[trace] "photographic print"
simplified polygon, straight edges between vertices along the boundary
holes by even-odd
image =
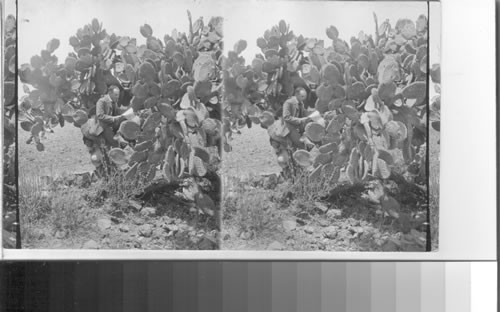
[[[439,212],[441,11],[440,2],[316,1],[124,1],[118,2],[59,0],[44,4],[29,0],[18,3],[17,22],[14,15],[4,18],[4,171],[3,248],[42,249],[182,250],[364,252],[419,252],[439,250]]]
[[[435,93],[439,93],[439,58],[436,54],[440,39],[439,3],[413,2],[334,2],[294,1],[245,4],[237,3],[228,4],[225,28],[226,51],[222,67],[224,79],[223,124],[223,145],[225,152],[222,164],[222,250],[373,251],[430,251],[437,248],[438,172],[434,171],[429,184],[429,169],[438,170],[439,96],[432,98],[432,154],[429,160],[429,80]],[[437,22],[429,21],[429,13],[437,18]]]
[[[221,87],[220,59],[223,47],[223,19],[217,2],[154,1],[80,1],[60,0],[47,3],[36,1],[19,1],[19,105],[18,127],[19,145],[19,209],[21,217],[22,248],[37,249],[149,249],[172,250],[210,250],[218,248],[220,180],[218,170],[220,161]]]

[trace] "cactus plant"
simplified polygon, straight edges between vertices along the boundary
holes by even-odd
[[[323,41],[293,34],[289,25],[281,21],[266,31],[255,43],[262,51],[248,66],[239,55],[244,44],[237,43],[224,59],[223,66],[225,95],[223,104],[229,123],[241,124],[240,119],[249,116],[248,120],[269,129],[268,133],[274,141],[279,141],[274,128],[269,126],[281,116],[270,116],[280,111],[282,103],[290,96],[296,87],[304,87],[310,94],[305,102],[306,107],[315,108],[321,115],[325,124],[313,122],[306,125],[304,134],[319,150],[321,155],[297,149],[292,158],[302,167],[327,168],[339,172],[342,167],[353,184],[364,181],[370,175],[386,179],[395,164],[393,149],[401,150],[404,157],[405,166],[413,162],[417,152],[423,150],[421,129],[425,126],[425,108],[423,104],[426,96],[427,48],[427,18],[422,15],[415,21],[400,18],[393,29],[388,20],[376,25],[377,31],[375,38],[361,32],[358,37],[351,38],[350,45],[340,39],[341,34],[335,26],[327,27],[326,34],[332,43],[329,47]],[[429,71],[432,77],[439,80],[439,68],[435,66]],[[249,113],[255,107],[265,111],[265,116],[258,112],[257,118]],[[284,167],[285,153],[279,153],[280,166]],[[288,25],[284,28],[280,32],[280,25]],[[254,75],[245,75],[246,71]]]
[[[19,70],[21,81],[33,88],[27,88],[28,94],[22,101],[26,118],[21,125],[23,129],[30,131],[38,149],[44,149],[40,141],[46,125],[52,120],[64,120],[82,128],[83,135],[98,147],[91,156],[92,163],[97,167],[108,159],[129,178],[143,174],[147,182],[159,177],[159,168],[163,168],[161,176],[171,183],[176,183],[190,175],[200,178],[217,169],[212,164],[212,147],[219,149],[221,137],[221,94],[222,19],[218,17],[211,18],[207,24],[199,18],[193,26],[189,12],[189,33],[181,33],[176,30],[164,36],[163,40],[156,38],[152,26],[145,24],[139,27],[139,32],[146,40],[146,44],[138,45],[136,39],[108,33],[97,19],[79,29],[68,41],[75,51],[70,53],[63,63],[59,65],[53,53],[61,43],[56,38],[50,41],[40,55],[32,56],[30,64],[23,64]],[[111,84],[120,87],[121,95],[117,104],[132,107],[135,117],[121,123],[117,132],[132,146],[125,149],[102,146],[105,133],[92,135],[92,128],[95,124],[95,103]],[[244,49],[246,44],[241,41],[236,48]],[[106,151],[107,157],[101,157],[100,151]]]

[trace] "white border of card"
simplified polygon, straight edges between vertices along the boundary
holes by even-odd
[[[235,260],[496,260],[496,143],[495,128],[496,124],[495,75],[495,2],[484,0],[445,0],[441,2],[431,2],[432,10],[438,10],[441,5],[442,19],[441,46],[442,100],[441,155],[439,249],[434,252],[388,252],[260,251],[200,251],[104,250],[26,250],[2,249],[1,259],[8,260],[41,259],[110,259]],[[249,1],[248,5],[256,5],[259,1]]]

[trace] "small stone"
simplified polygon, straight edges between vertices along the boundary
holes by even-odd
[[[244,231],[240,234],[240,238],[244,240],[248,240],[253,238],[253,232],[251,231]]]
[[[153,229],[151,225],[147,224],[145,224],[139,228],[139,235],[147,238],[151,237],[153,233]]]
[[[326,214],[328,218],[340,218],[342,213],[342,210],[340,209],[330,209]]]
[[[141,218],[135,218],[133,222],[135,223],[133,224],[139,225],[143,225],[145,222],[145,220]]]
[[[88,240],[90,241],[85,242],[82,247],[84,249],[99,249],[99,244],[93,240]]]
[[[101,243],[104,245],[108,245],[110,242],[111,241],[110,238],[106,237],[107,238],[102,239]]]
[[[157,239],[159,239],[163,237],[165,233],[163,229],[159,228],[157,228],[153,230],[153,234],[152,236]]]
[[[328,210],[328,206],[323,203],[319,202],[315,202],[314,205],[316,210],[322,213],[326,213]]]
[[[97,219],[97,224],[100,230],[106,230],[110,228],[112,223],[111,224],[111,220],[106,218],[102,218],[98,220]]]
[[[121,225],[119,228],[120,231],[126,233],[127,233],[131,230],[130,229],[127,225]]]
[[[338,228],[334,226],[330,226],[326,228],[325,228],[323,232],[323,236],[329,239],[335,239],[337,237],[338,233]]]
[[[314,228],[309,226],[308,226],[304,228],[304,232],[308,234],[313,234],[314,232]]]
[[[296,228],[297,224],[298,223],[294,220],[286,220],[282,222],[284,229],[287,231],[292,231]]]
[[[42,230],[38,230],[34,232],[33,231],[33,235],[39,240],[41,240],[45,238],[46,237],[44,232]]]
[[[203,238],[199,240],[197,244],[199,249],[202,250],[213,250],[217,248],[217,244],[216,240],[210,237],[206,236],[203,237]]]
[[[55,237],[58,239],[64,239],[66,237],[67,233],[65,230],[60,230],[56,232]]]
[[[225,234],[223,238],[223,240],[229,240],[230,239],[230,235],[229,234]]]
[[[358,233],[360,234],[364,232],[364,229],[362,227],[358,226],[357,227],[353,227],[354,232]]]
[[[134,200],[129,200],[128,203],[128,208],[131,210],[140,211],[142,209],[142,205],[138,202]]]
[[[306,220],[310,220],[311,218],[310,214],[306,212],[302,211],[297,214],[296,215],[297,218]]]
[[[141,215],[147,217],[152,217],[156,216],[156,208],[152,207],[146,207],[141,210]]]
[[[322,227],[326,227],[331,225],[331,222],[327,220],[323,219],[320,219],[318,222],[318,224]]]
[[[179,231],[179,227],[177,225],[171,224],[166,226],[165,225],[165,229],[169,232],[175,233]]]
[[[307,223],[304,219],[300,218],[297,218],[296,221],[298,225],[303,226],[307,224]]]
[[[121,210],[115,210],[111,212],[110,211],[111,219],[112,221],[116,223],[119,223],[119,221],[117,222],[112,219],[118,220],[120,218],[124,218],[125,216],[124,212]]]
[[[285,248],[285,246],[277,241],[275,241],[269,245],[267,249],[270,250],[284,250]]]
[[[109,203],[105,203],[104,205],[103,203],[102,209],[107,213],[114,213],[116,211],[114,207],[110,204]]]

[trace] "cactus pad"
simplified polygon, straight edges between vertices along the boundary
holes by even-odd
[[[317,122],[311,122],[306,125],[305,130],[305,134],[311,141],[316,142],[321,142],[321,140],[325,134],[325,129],[322,125]]]
[[[119,165],[123,165],[127,163],[128,161],[125,151],[119,148],[114,148],[109,151],[109,157],[115,164]]]
[[[313,163],[313,158],[311,154],[305,150],[298,150],[293,153],[293,157],[296,162],[301,166],[304,167],[308,167],[312,165]]]
[[[86,112],[82,110],[77,110],[74,114],[73,116],[74,124],[79,127],[86,123],[88,119],[88,116]]]
[[[148,81],[152,81],[156,78],[157,74],[155,69],[153,65],[152,64],[148,62],[145,62],[141,64],[139,68],[139,77],[145,81],[148,82]]]
[[[128,120],[126,120],[120,124],[119,131],[119,132],[125,139],[130,140],[135,140],[137,137],[140,131],[140,126],[136,123],[132,121]]]
[[[426,90],[427,86],[426,87],[426,82],[422,81],[418,81],[410,84],[403,89],[402,92],[403,97],[410,99],[420,99],[425,98],[426,94]]]
[[[322,81],[332,86],[335,85],[339,84],[341,80],[341,74],[337,67],[337,66],[334,65],[329,63],[324,65],[323,65],[321,69],[321,77]]]

